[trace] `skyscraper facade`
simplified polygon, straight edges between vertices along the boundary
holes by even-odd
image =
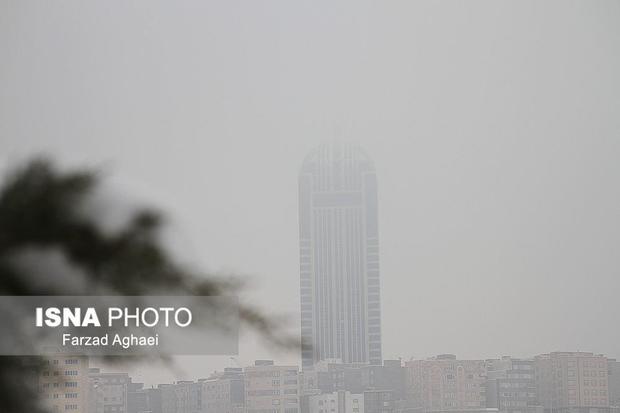
[[[299,177],[300,269],[302,363],[303,369],[311,369],[317,361],[337,359],[345,363],[360,363],[381,364],[381,326],[379,248],[377,202],[377,181],[373,163],[359,146],[350,144],[333,144],[317,147],[304,160]]]

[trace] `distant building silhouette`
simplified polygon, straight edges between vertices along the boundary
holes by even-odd
[[[486,395],[485,391],[486,377],[485,361],[481,360],[460,360],[451,354],[442,354],[430,359],[409,361],[405,363],[407,370],[407,392],[415,407],[419,408],[423,412],[474,411],[486,411]]]
[[[589,352],[552,352],[534,357],[537,383],[540,402],[546,411],[553,413],[604,413],[619,410],[610,408],[609,381],[609,369],[608,360],[606,356]]]
[[[334,144],[319,146],[304,159],[299,178],[301,333],[302,343],[302,365],[304,369],[312,368],[318,361],[336,359],[346,363],[367,363],[380,365],[382,360],[378,223],[377,208],[377,182],[373,163],[357,145],[345,144]]]
[[[42,401],[42,405],[47,411],[54,412],[87,412],[89,408],[89,358],[85,356],[76,356],[59,353],[52,355],[48,355],[42,359],[38,371],[38,380],[39,394]]]
[[[245,383],[245,413],[300,413],[299,397],[300,391],[300,376],[298,366],[287,366],[275,365],[272,360],[256,360],[254,366],[244,367]]]
[[[500,412],[511,413],[543,413],[543,408],[540,404],[536,384],[534,363],[534,359],[527,359],[515,358],[508,356],[503,356],[499,359],[488,359],[485,361],[486,365],[486,404],[488,408],[497,408]]]
[[[90,385],[89,392],[89,413],[128,412],[127,394],[128,392],[128,385],[131,381],[127,373],[104,373],[98,368],[89,368],[88,376]]]

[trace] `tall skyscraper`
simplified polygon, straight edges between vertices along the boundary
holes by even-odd
[[[345,363],[360,363],[381,364],[381,328],[379,250],[377,204],[377,182],[373,162],[357,145],[345,144],[333,144],[319,146],[307,156],[300,171],[299,182],[300,262],[302,365],[304,369],[312,368],[317,361],[338,359]]]

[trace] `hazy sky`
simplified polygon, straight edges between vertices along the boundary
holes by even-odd
[[[450,351],[461,357],[526,356],[554,350],[587,350],[620,357],[620,76],[620,1],[341,1],[96,2],[0,0],[0,163],[7,166],[36,153],[49,153],[67,165],[86,164],[104,167],[118,193],[159,204],[174,217],[173,241],[185,259],[213,270],[251,274],[257,287],[249,296],[273,312],[290,314],[294,328],[298,323],[297,173],[305,154],[317,144],[334,139],[359,142],[375,161],[379,183],[384,358],[423,357]],[[192,378],[229,362],[224,358],[181,360]],[[240,364],[273,355],[247,337],[241,344]],[[275,356],[283,361],[298,362],[297,354]]]

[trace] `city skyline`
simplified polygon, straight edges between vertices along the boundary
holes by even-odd
[[[110,373],[90,368],[88,377],[76,371],[73,380],[90,381],[88,397],[91,413],[127,411],[133,413],[423,413],[618,413],[620,409],[620,362],[592,352],[560,352],[541,353],[524,359],[504,356],[488,359],[463,359],[451,354],[441,354],[430,358],[407,361],[387,360],[381,365],[350,363],[323,363],[315,370],[300,370],[299,366],[278,364],[271,360],[257,360],[250,365],[216,371],[203,378],[164,383],[149,387],[134,381],[125,373]],[[55,373],[53,380],[48,366],[42,375],[43,393],[49,396],[60,390],[50,386],[59,380]],[[87,397],[70,389],[71,403]],[[88,359],[72,360],[74,366],[88,367]],[[54,398],[49,402],[63,405],[63,401]]]
[[[54,159],[61,168],[90,167],[100,170],[105,186],[100,197],[107,201],[161,207],[171,225],[161,237],[183,264],[209,274],[247,276],[248,286],[240,298],[289,322],[291,336],[300,337],[298,170],[306,154],[322,141],[338,138],[359,143],[372,157],[380,185],[378,220],[381,244],[382,357],[429,357],[438,353],[454,353],[466,358],[485,358],[501,351],[519,358],[544,350],[584,349],[619,357],[620,329],[614,328],[619,311],[620,181],[620,81],[620,9],[617,1],[391,2],[381,5],[367,0],[338,4],[321,1],[298,5],[287,2],[192,2],[181,7],[172,3],[41,2],[4,1],[0,6],[0,169],[4,171],[39,153]],[[283,353],[251,332],[241,335],[239,361],[244,365],[257,358],[270,358],[286,364],[299,364],[299,351]],[[199,372],[234,365],[227,357],[178,357],[179,377],[196,377]],[[176,375],[160,366],[135,366],[135,373],[160,383]],[[115,212],[101,218],[114,227],[121,220]]]

